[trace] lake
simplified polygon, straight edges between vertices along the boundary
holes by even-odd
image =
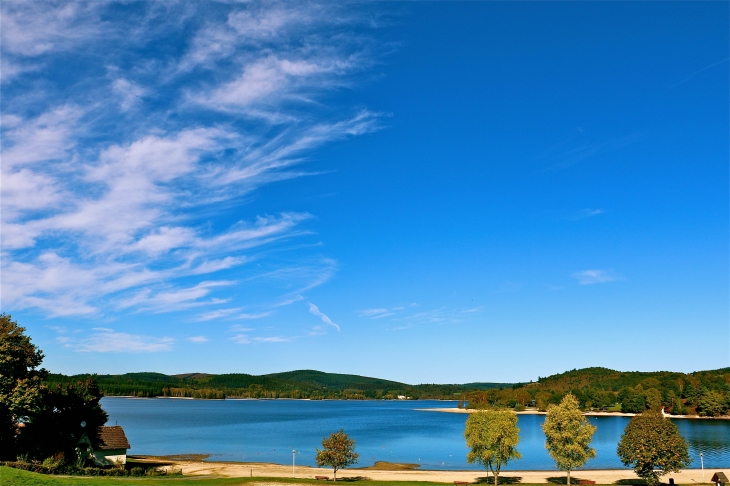
[[[418,411],[413,409],[456,406],[456,402],[434,401],[345,401],[267,400],[199,400],[104,397],[101,404],[109,414],[109,425],[122,424],[132,446],[130,454],[165,455],[198,453],[211,455],[210,460],[292,464],[292,450],[296,450],[296,464],[315,466],[315,447],[321,447],[322,438],[341,428],[356,441],[356,450],[360,455],[359,466],[370,466],[376,461],[421,464],[423,469],[481,469],[466,462],[467,450],[463,436],[467,415]],[[699,452],[703,452],[705,468],[730,468],[730,421],[674,419],[689,445],[694,467],[700,468]],[[552,470],[556,467],[544,448],[544,436],[540,426],[544,420],[544,415],[519,415],[520,441],[518,448],[524,458],[510,463],[506,470]],[[590,422],[598,427],[591,446],[597,450],[597,457],[586,464],[585,469],[612,469],[623,468],[616,454],[617,444],[629,419],[625,417],[589,417]]]

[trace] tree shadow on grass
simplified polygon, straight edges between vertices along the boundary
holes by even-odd
[[[499,475],[499,485],[505,484],[506,485],[517,484],[522,481],[522,477],[504,476]],[[494,479],[493,475],[488,477],[479,477],[475,480],[477,484],[494,484]]]
[[[644,486],[647,484],[646,480],[642,479],[622,479],[614,482],[614,484],[625,486]]]
[[[567,476],[561,476],[559,477],[550,477],[546,478],[548,482],[552,484],[567,485]],[[587,479],[571,476],[571,485],[578,485],[581,480],[585,481]]]
[[[337,482],[348,482],[367,481],[371,481],[371,478],[363,476],[355,476],[353,477],[343,477],[337,478]]]

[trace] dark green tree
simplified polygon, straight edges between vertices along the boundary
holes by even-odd
[[[342,430],[332,433],[329,437],[322,439],[323,450],[317,448],[316,461],[318,467],[332,467],[334,471],[334,481],[336,481],[336,473],[338,469],[345,468],[351,465],[356,464],[360,455],[354,452],[356,442],[352,439]]]
[[[676,472],[692,463],[688,453],[688,444],[679,432],[678,428],[671,420],[664,418],[659,411],[651,410],[633,417],[627,426],[618,445],[617,453],[623,464],[632,467],[639,477],[645,479],[650,486],[659,484],[660,477],[671,472]]]
[[[725,396],[721,393],[717,391],[705,391],[700,397],[697,403],[697,409],[700,415],[705,416],[717,416],[724,415],[728,410],[728,402]]]
[[[108,416],[100,405],[101,393],[95,381],[89,380],[73,384],[59,384],[52,388],[41,388],[41,406],[23,429],[19,437],[18,449],[32,458],[41,459],[62,454],[67,462],[75,461],[77,443],[84,433],[88,436],[92,444],[98,443],[98,428],[106,423]]]
[[[19,424],[26,422],[38,411],[40,404],[42,380],[48,375],[45,369],[38,369],[44,356],[25,334],[25,328],[19,326],[9,314],[1,313],[0,318],[0,459],[9,460],[14,459],[16,454],[16,437]]]

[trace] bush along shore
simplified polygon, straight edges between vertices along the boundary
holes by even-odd
[[[21,460],[17,461],[0,461],[0,466],[43,474],[56,475],[87,476],[134,477],[142,477],[147,476],[151,477],[164,476],[182,476],[182,471],[178,468],[160,468],[158,464],[148,464],[143,466],[131,464],[124,468],[118,467],[101,468],[99,467],[85,467],[66,463],[62,461],[54,462],[46,460],[42,461],[30,461]]]

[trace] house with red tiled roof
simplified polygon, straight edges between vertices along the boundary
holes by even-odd
[[[122,427],[118,426],[103,426],[98,428],[98,440],[91,441],[86,433],[78,442],[77,450],[82,454],[89,454],[86,456],[100,466],[122,466],[126,464],[126,457],[127,451],[131,447]]]

